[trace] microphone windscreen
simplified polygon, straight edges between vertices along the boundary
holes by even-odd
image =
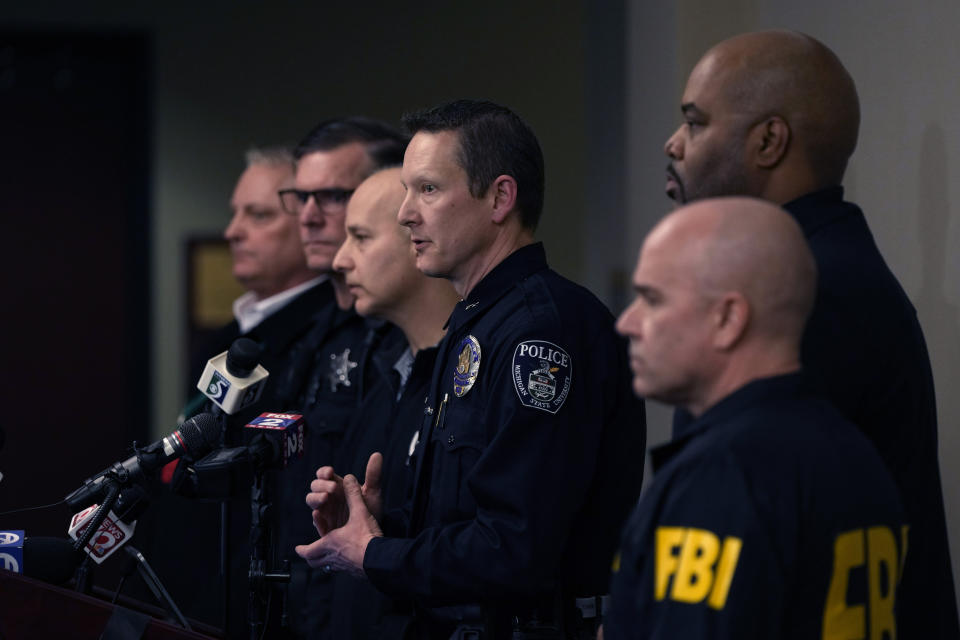
[[[253,370],[257,367],[261,353],[261,348],[256,342],[248,338],[238,338],[231,345],[227,353],[226,364],[228,372],[232,375],[239,378],[245,378],[249,376]]]
[[[190,455],[197,459],[219,445],[220,426],[216,418],[211,413],[201,413],[184,422],[178,430]]]
[[[34,578],[50,584],[59,585],[64,584],[70,580],[83,557],[83,553],[74,550],[72,542],[68,539],[56,537],[37,537],[29,536],[24,539],[23,550],[23,573],[28,577]]]

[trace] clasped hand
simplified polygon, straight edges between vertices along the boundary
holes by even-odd
[[[374,452],[369,459],[363,487],[352,474],[341,479],[330,466],[320,468],[310,486],[311,491],[306,497],[306,503],[311,507],[313,521],[320,538],[309,545],[299,545],[294,549],[311,567],[320,568],[326,572],[344,571],[363,577],[363,557],[370,540],[383,535],[377,520],[381,511],[380,477],[382,466],[382,455]]]

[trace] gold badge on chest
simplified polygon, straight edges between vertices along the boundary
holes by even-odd
[[[478,341],[473,335],[467,335],[458,345],[459,356],[457,365],[454,372],[454,392],[457,397],[463,397],[474,385],[478,374],[481,357],[481,349]]]

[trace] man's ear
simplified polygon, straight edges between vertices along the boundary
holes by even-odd
[[[751,129],[750,136],[750,148],[753,154],[754,161],[758,167],[770,169],[778,165],[785,158],[791,139],[791,131],[789,125],[781,116],[774,115],[766,118]]]
[[[713,342],[716,348],[723,351],[727,351],[734,347],[742,338],[745,333],[749,323],[751,310],[748,301],[740,292],[730,292],[722,295],[715,304],[712,316],[715,331]]]
[[[516,203],[518,186],[516,180],[512,177],[508,175],[501,175],[496,178],[488,189],[488,193],[492,198],[493,209],[492,214],[492,219],[495,224],[502,224],[506,219],[508,214],[515,209]]]

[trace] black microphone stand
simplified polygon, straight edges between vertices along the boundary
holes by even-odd
[[[130,480],[127,474],[112,471],[105,476],[103,485],[105,490],[103,501],[73,546],[74,551],[82,553],[120,498],[122,490],[130,487]],[[141,552],[129,545],[125,550],[135,561],[137,570],[158,601],[163,605],[171,619],[175,619],[184,629],[191,630],[191,627]],[[91,554],[85,553],[84,558],[77,570],[75,591],[90,595],[92,585]],[[135,494],[120,519],[126,521],[135,519],[136,506],[139,502],[142,511],[141,494]]]
[[[193,630],[188,622],[142,553],[133,546],[126,546],[124,550],[135,564],[136,570],[140,573],[141,577],[159,603],[163,606],[170,618],[176,620],[184,629]]]
[[[231,585],[232,580],[230,564],[231,550],[229,531],[230,519],[229,496],[225,496],[220,503],[220,567],[223,619],[223,631],[226,638],[231,637],[230,603]],[[221,433],[219,445],[221,449],[226,447],[229,439],[228,434],[227,414],[217,405],[212,402],[208,402],[211,411],[221,425]]]
[[[289,584],[291,576],[288,561],[284,559],[279,570],[270,568],[271,537],[270,532],[271,504],[269,499],[266,467],[262,464],[258,464],[254,474],[254,479],[251,489],[251,527],[250,538],[251,552],[249,570],[248,620],[250,628],[250,639],[255,640],[262,637],[269,614],[272,591],[275,587]],[[287,592],[284,588],[280,627],[286,627]]]

